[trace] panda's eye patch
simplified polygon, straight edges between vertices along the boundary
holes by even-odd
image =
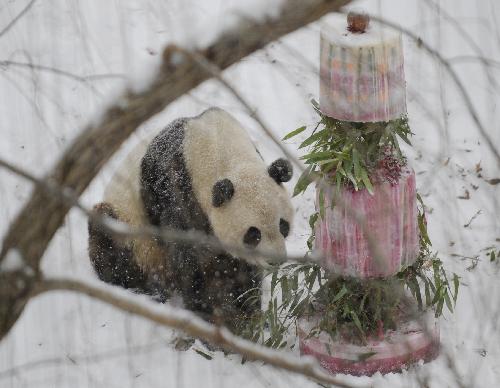
[[[290,223],[285,220],[281,218],[280,220],[279,229],[281,234],[286,238],[289,234],[290,228]]]
[[[230,200],[234,194],[234,188],[233,184],[230,180],[226,178],[227,179],[220,180],[215,183],[212,189],[212,203],[214,207],[220,207],[226,202]]]
[[[247,231],[244,237],[243,241],[245,245],[252,248],[256,247],[260,242],[261,238],[261,233],[259,229],[258,228],[251,226]]]

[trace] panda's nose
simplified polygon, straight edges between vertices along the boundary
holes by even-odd
[[[254,248],[260,243],[261,239],[261,232],[258,228],[251,226],[247,231],[243,239],[244,244],[248,247],[250,248]]]

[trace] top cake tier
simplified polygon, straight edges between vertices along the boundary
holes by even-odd
[[[389,121],[400,117],[406,113],[406,105],[403,48],[401,34],[373,22],[369,22],[364,32],[348,29],[348,23],[345,15],[334,14],[327,19],[321,30],[320,63],[320,109],[326,115],[339,120],[361,122]]]

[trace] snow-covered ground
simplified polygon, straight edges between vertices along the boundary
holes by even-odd
[[[38,0],[20,21],[0,38],[0,60],[45,65],[75,74],[85,80],[0,62],[0,156],[42,177],[73,138],[129,82],[140,88],[159,61],[162,46],[173,41],[192,47],[211,40],[238,15],[260,17],[277,9],[266,1],[180,0],[158,1]],[[405,37],[405,67],[408,89],[408,107],[414,138],[414,149],[404,149],[417,173],[417,186],[431,209],[429,221],[434,247],[442,253],[447,266],[463,278],[455,314],[441,318],[441,342],[454,363],[464,386],[493,387],[500,379],[500,340],[498,320],[500,305],[499,263],[490,263],[481,249],[500,242],[500,184],[492,185],[486,180],[500,177],[499,165],[481,137],[457,89],[444,68],[415,43]],[[178,334],[79,295],[54,292],[32,301],[8,336],[0,344],[0,387],[299,387],[316,387],[314,382],[256,363],[240,364],[240,357],[214,353],[211,361],[192,350],[177,352],[171,343]],[[500,61],[500,3],[496,0],[436,0],[445,12],[440,13],[426,0],[362,0],[353,4],[412,30],[449,60],[462,80],[490,137],[500,150],[499,108]],[[275,134],[281,137],[290,130],[317,120],[308,100],[318,95],[319,24],[313,24],[249,57],[226,72],[227,78],[252,104]],[[114,166],[138,140],[177,117],[194,115],[214,104],[235,114],[247,127],[266,160],[271,161],[281,153],[231,95],[218,82],[210,80],[140,127],[81,197],[87,206],[99,201]],[[86,251],[87,230],[85,217],[73,210],[45,254],[42,268],[47,275],[70,276],[96,282]],[[457,385],[443,354],[435,361],[400,374],[348,379],[351,383],[387,387],[418,387],[418,377],[434,388]],[[4,232],[30,194],[30,184],[0,169],[0,236]],[[310,189],[303,197],[293,199],[297,215],[288,248],[290,252],[303,252],[308,234],[307,217],[313,209],[313,193]],[[0,32],[29,1],[21,0],[0,3]],[[471,57],[480,55],[490,59],[489,67]],[[478,254],[482,254],[475,269],[471,258]],[[465,30],[475,46],[460,33]],[[287,145],[291,152],[295,152],[294,143]]]

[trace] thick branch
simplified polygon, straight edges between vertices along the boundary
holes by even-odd
[[[338,379],[328,374],[320,368],[316,361],[310,358],[298,358],[277,350],[269,349],[238,337],[232,334],[225,328],[209,324],[189,311],[159,304],[147,303],[141,296],[133,296],[124,291],[125,296],[120,295],[122,290],[118,289],[114,291],[108,286],[96,287],[79,281],[68,279],[49,279],[38,282],[33,291],[33,296],[44,292],[58,290],[79,292],[106,303],[126,312],[143,317],[163,326],[180,330],[189,335],[219,346],[227,351],[237,353],[252,361],[261,361],[280,369],[303,375],[323,384],[332,384],[339,387],[351,387]],[[137,303],[134,299],[140,299]]]
[[[57,185],[70,188],[76,195],[80,195],[110,157],[138,126],[165,108],[170,103],[210,77],[206,72],[200,71],[197,64],[182,58],[175,58],[179,55],[168,46],[164,53],[164,62],[150,86],[144,92],[129,92],[108,109],[97,124],[88,126],[65,152],[48,177],[52,179]],[[304,1],[295,0],[286,2],[278,16],[262,21],[245,21],[237,28],[224,33],[217,41],[198,53],[220,68],[224,69],[269,43],[319,18],[329,12],[338,10],[351,0],[318,0]],[[62,223],[70,207],[59,198],[47,195],[46,191],[39,187],[35,187],[32,196],[11,226],[4,241],[0,257],[0,263],[9,250],[14,248],[18,250],[29,266],[38,271],[40,259],[53,236]],[[13,299],[7,295],[0,295],[0,338],[7,332],[15,321],[23,306],[27,300]]]

